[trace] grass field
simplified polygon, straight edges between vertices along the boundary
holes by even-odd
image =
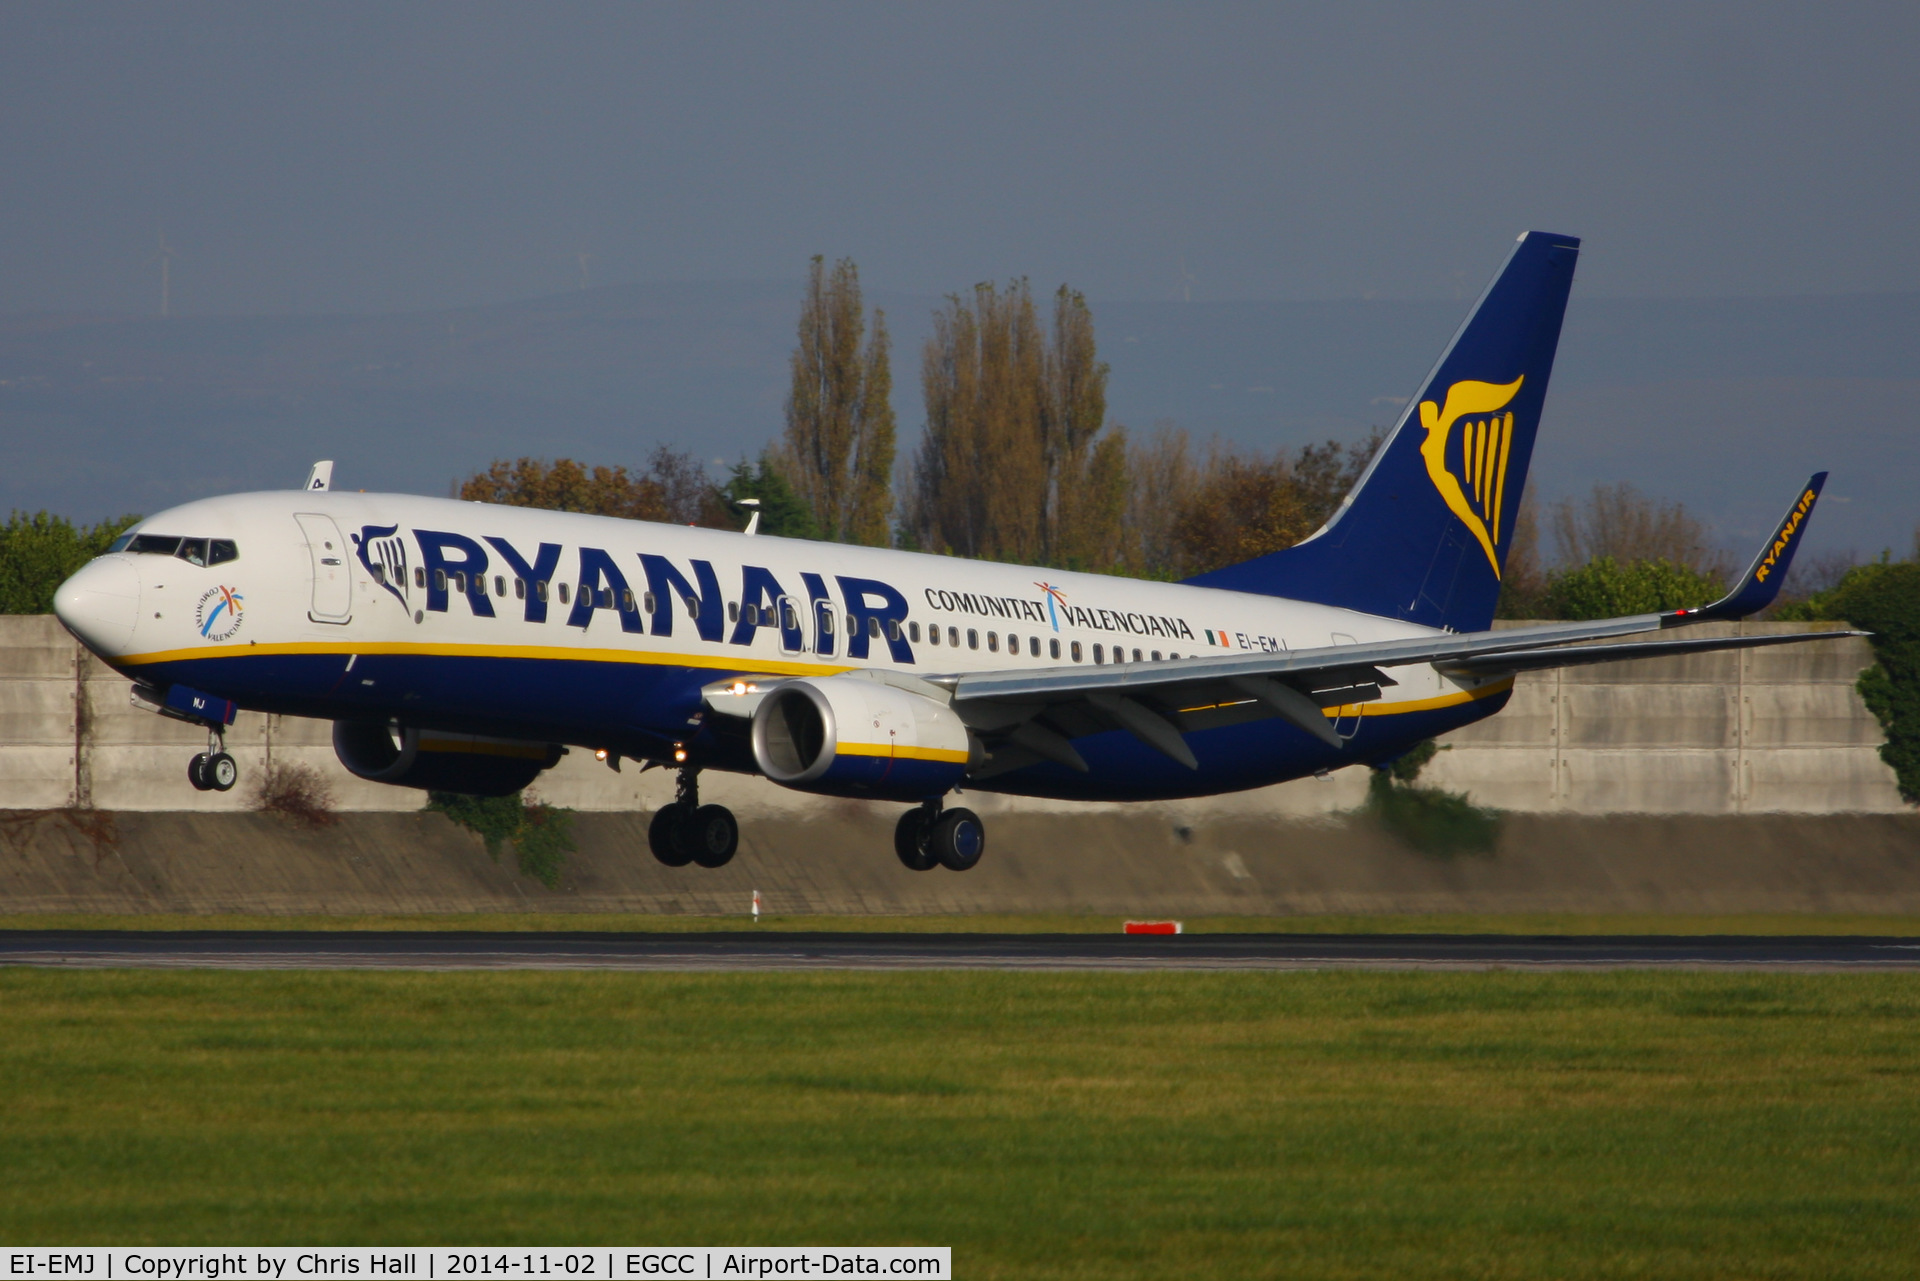
[[[1119,933],[1123,918],[1088,914],[909,916],[763,916],[756,925],[747,915],[717,916],[529,912],[377,916],[320,915],[0,914],[0,929],[236,930],[611,931],[656,932],[737,931],[1099,933]],[[1532,934],[1537,935],[1831,935],[1920,936],[1920,915],[1784,914],[1715,916],[1651,914],[1360,915],[1263,917],[1188,917],[1183,923],[1188,932]]]
[[[919,1243],[952,1245],[959,1277],[1911,1277],[1920,1263],[1920,975],[1281,973],[508,974],[73,972],[0,969],[0,1238],[17,1243]]]

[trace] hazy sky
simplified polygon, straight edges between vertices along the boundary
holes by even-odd
[[[1906,5],[1014,5],[107,4],[0,4],[0,165],[7,210],[0,246],[0,310],[158,308],[157,236],[173,247],[173,303],[180,313],[411,309],[543,294],[578,285],[583,252],[592,281],[797,278],[809,254],[854,255],[871,287],[928,294],[1023,273],[1044,286],[1066,279],[1099,299],[1443,297],[1474,293],[1524,226],[1586,236],[1579,289],[1594,295],[1764,295],[1920,289],[1920,163],[1920,6]]]

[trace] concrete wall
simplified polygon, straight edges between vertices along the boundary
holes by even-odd
[[[1877,756],[1882,734],[1852,684],[1873,658],[1864,640],[1853,640],[1522,675],[1507,711],[1453,736],[1426,778],[1509,810],[1581,813],[1635,812],[1681,814],[1903,812],[1891,771]],[[329,723],[243,713],[227,737],[244,779],[231,794],[195,792],[184,778],[187,759],[204,745],[204,733],[131,706],[128,682],[91,657],[50,617],[0,616],[0,810],[80,807],[116,811],[241,811],[251,806],[247,781],[270,759],[310,763],[327,778],[342,811],[401,811],[419,808],[421,793],[359,781],[339,766],[331,751]],[[1327,815],[1357,806],[1365,792],[1365,770],[1342,772],[1206,801],[1158,803],[1151,811],[1172,821]],[[650,810],[671,797],[672,777],[657,769],[643,775],[629,762],[619,774],[577,750],[536,785],[543,798],[583,811]],[[705,798],[731,805],[745,818],[829,818],[865,807],[794,793],[761,780],[714,774],[702,779]],[[967,802],[985,814],[1083,813],[1101,807],[970,794]],[[1762,630],[1800,625],[1744,624]]]

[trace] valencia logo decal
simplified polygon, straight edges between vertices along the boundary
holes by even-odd
[[[227,640],[237,633],[243,620],[244,597],[235,589],[224,586],[217,586],[204,592],[197,603],[195,618],[196,627],[202,637],[215,642]]]
[[[1512,402],[1525,377],[1504,385],[1462,380],[1449,386],[1442,406],[1426,400],[1419,404],[1420,420],[1428,435],[1420,448],[1431,480],[1451,511],[1473,532],[1488,557],[1497,580],[1500,576],[1499,548],[1506,473],[1514,429],[1514,414],[1499,412]],[[1455,444],[1455,426],[1461,427]]]

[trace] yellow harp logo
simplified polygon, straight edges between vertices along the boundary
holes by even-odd
[[[1475,381],[1456,382],[1447,391],[1443,406],[1426,400],[1419,404],[1420,420],[1427,434],[1421,450],[1430,478],[1453,513],[1476,535],[1498,580],[1501,568],[1496,550],[1500,541],[1506,471],[1514,427],[1513,413],[1498,413],[1512,401],[1525,377],[1504,385]],[[1454,427],[1462,428],[1454,445]]]

